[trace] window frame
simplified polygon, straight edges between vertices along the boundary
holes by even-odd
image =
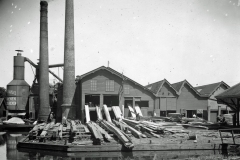
[[[91,81],[90,79],[90,91],[97,91],[97,80],[96,79],[92,79]]]
[[[114,80],[111,80],[107,79],[105,84],[106,84],[105,88],[106,86],[105,91],[108,92],[114,92],[115,90],[115,84]]]
[[[130,93],[130,85],[129,84],[125,84],[123,85],[124,89],[124,94],[129,95]]]

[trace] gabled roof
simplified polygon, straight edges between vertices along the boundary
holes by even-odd
[[[217,99],[224,98],[240,98],[240,83],[239,83],[235,85],[221,93],[215,96]]]
[[[177,90],[180,96],[181,92],[181,91],[184,85],[187,84],[195,93],[201,97],[208,97],[204,95],[202,95],[187,81],[188,80],[183,80],[185,81],[178,82],[171,85],[175,88],[176,92]]]
[[[221,93],[215,96],[216,100],[217,98],[217,103],[222,104],[224,104],[228,106],[233,110],[235,111],[239,111],[239,107],[240,107],[238,103],[238,101],[240,98],[240,83],[239,83],[235,85]]]
[[[201,95],[205,95],[210,97],[221,85],[225,85],[227,89],[228,88],[230,87],[224,82],[222,81],[220,82],[211,84],[195,87],[195,88]]]
[[[177,94],[178,94],[178,90],[177,92],[174,87],[165,79],[162,80],[151,84],[150,84],[146,86],[146,87],[152,91],[153,93],[157,94],[162,87],[163,87],[164,83],[165,83],[171,87],[175,92]]]
[[[146,87],[152,91],[153,93],[157,94],[157,93],[159,89],[162,85],[164,81],[165,80],[162,80],[151,84],[149,84],[146,86],[144,87]]]
[[[174,86],[172,87],[175,88],[176,91],[179,92],[180,92],[181,88],[183,85],[184,81],[179,81],[181,82],[178,82],[170,85]]]
[[[105,70],[111,72],[113,74],[114,74],[120,78],[124,80],[123,81],[129,80],[130,81],[136,85],[137,85],[148,91],[154,95],[154,93],[146,87],[145,87],[142,85],[136,82],[120,73],[113,69],[109,67],[102,66],[100,67],[95,69],[80,76],[77,76],[76,80],[75,81],[77,82],[83,78],[87,76],[100,70]]]

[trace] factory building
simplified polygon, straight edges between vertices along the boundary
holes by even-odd
[[[101,107],[105,104],[109,107],[114,106],[120,106],[123,111],[124,109],[124,116],[127,117],[131,114],[130,113],[127,105],[133,106],[138,105],[141,109],[144,116],[148,116],[152,115],[153,110],[154,106],[155,95],[150,90],[136,82],[109,67],[102,66],[94,70],[82,75],[77,77],[76,81],[77,87],[75,94],[76,101],[75,102],[77,105],[77,117],[84,117],[84,105],[87,104],[92,107],[97,105]],[[96,120],[97,118],[96,112],[90,112],[91,120]],[[114,114],[110,112],[111,118]]]
[[[177,99],[178,93],[166,79],[147,85],[146,87],[154,93],[155,97],[155,112],[157,116],[167,116],[168,113],[175,113],[177,109]]]
[[[186,80],[172,84],[173,87],[177,90],[179,95],[177,99],[177,112],[183,113],[187,116],[186,117],[192,118],[192,117],[194,114],[198,116],[199,117],[206,119],[208,118],[207,113],[207,97],[203,96]]]
[[[231,110],[231,109],[224,104],[218,104],[216,99],[215,96],[223,92],[229,88],[230,88],[225,82],[221,81],[221,82],[211,84],[195,87],[196,90],[203,96],[208,97],[207,100],[208,111],[209,111],[208,115],[208,119],[212,122],[216,122],[217,116],[221,114],[226,114],[232,111]]]
[[[191,118],[194,114],[199,117],[203,118],[212,122],[216,122],[217,115],[224,114],[229,112],[230,108],[226,107],[227,106],[222,104],[218,104],[214,96],[224,91],[230,87],[224,82],[215,83],[207,85],[202,86],[194,87],[186,80],[172,84],[171,84],[165,79],[145,86],[149,89],[154,93],[155,97],[155,105],[154,109],[156,114],[162,116],[166,116],[170,113],[183,113],[187,117]]]

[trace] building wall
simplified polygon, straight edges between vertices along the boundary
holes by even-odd
[[[153,111],[154,105],[154,96],[151,92],[146,90],[143,88],[132,82],[127,80],[122,83],[122,78],[105,70],[99,70],[82,78],[79,82],[77,86],[78,92],[77,91],[77,96],[81,100],[79,100],[75,102],[79,104],[78,107],[79,107],[78,112],[84,110],[85,100],[85,95],[99,95],[100,97],[100,105],[103,104],[103,97],[109,95],[118,96],[119,99],[119,105],[121,109],[123,104],[124,106],[124,101],[127,99],[132,98],[134,103],[133,102],[133,106],[135,106],[135,101],[140,101],[138,100],[145,101],[149,101],[148,106],[149,107],[144,107],[140,109],[144,111],[145,116],[148,112],[149,111]],[[114,91],[106,91],[106,80],[114,80]],[[91,80],[94,80],[93,79],[97,81],[97,87],[96,91],[91,91]],[[125,93],[124,92],[124,88],[125,84],[129,86],[129,94]],[[84,114],[80,115],[84,117]],[[122,96],[120,98],[119,95],[120,95]],[[118,94],[121,93],[123,94]]]
[[[162,87],[157,94],[158,96],[155,101],[155,111],[157,115],[166,116],[167,112],[164,111],[176,111],[177,108],[176,97],[177,96],[175,91],[166,83],[164,83]],[[159,112],[164,112],[164,115],[163,113],[159,114],[161,113]]]
[[[157,95],[161,97],[175,97],[176,95],[175,91],[170,87],[169,86],[167,83],[164,83],[162,87],[159,91]]]
[[[210,99],[208,99],[208,105],[209,105],[211,110],[218,110],[218,107],[222,108],[220,109],[222,110],[226,110],[226,105],[222,104],[218,104],[216,100],[215,96],[221,93],[227,89],[224,85],[221,85],[210,97]],[[211,100],[212,99],[214,100]]]
[[[206,98],[202,98],[197,95],[186,83],[183,87],[179,96],[177,99],[177,112],[179,112],[184,109],[187,110],[195,110],[200,109],[207,110],[207,108],[208,102]]]

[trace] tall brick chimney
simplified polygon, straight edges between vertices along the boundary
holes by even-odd
[[[76,106],[74,102],[74,95],[76,87],[75,82],[75,59],[74,38],[74,4],[73,0],[66,0],[65,17],[65,31],[64,52],[64,67],[63,88],[63,96],[62,113],[62,117],[70,118],[71,119],[75,119],[76,117]]]
[[[48,55],[48,3],[45,1],[41,1],[40,4],[41,8],[40,9],[40,55],[39,60],[40,58],[39,67],[39,99],[40,105],[38,115],[38,120],[46,121],[48,117],[50,111],[49,104],[49,77],[48,68],[49,64]]]

